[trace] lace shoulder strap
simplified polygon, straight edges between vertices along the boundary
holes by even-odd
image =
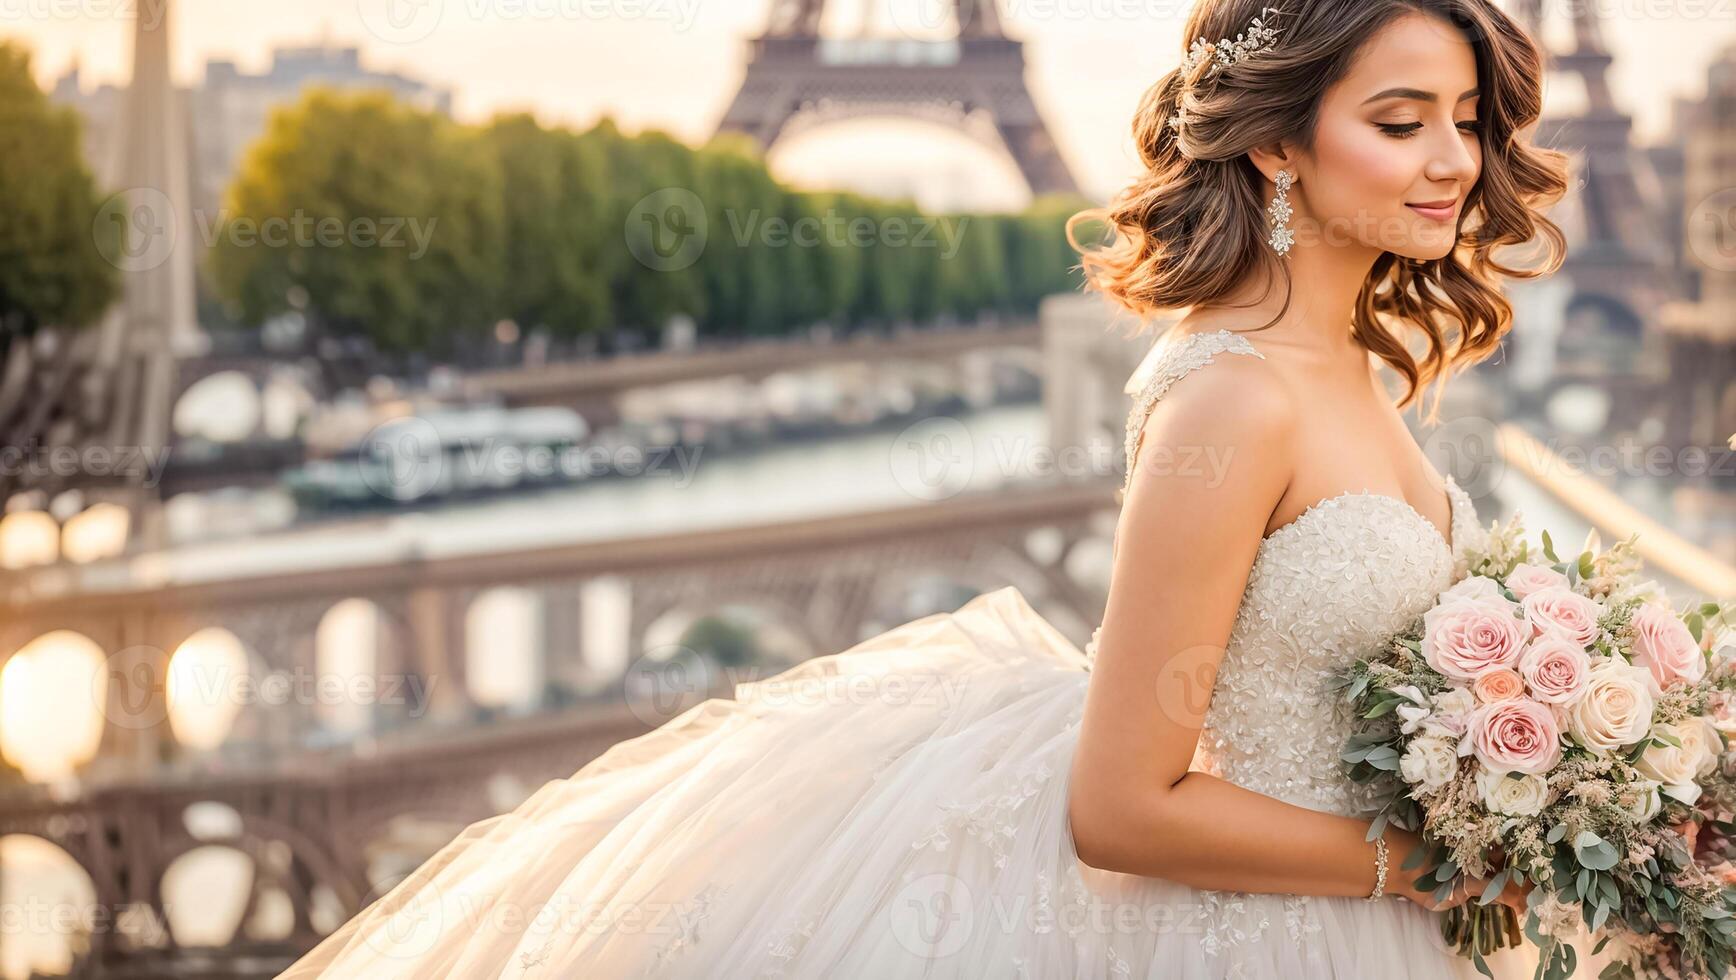
[[[1244,335],[1227,329],[1191,334],[1182,337],[1160,354],[1150,374],[1135,399],[1126,423],[1124,478],[1121,491],[1123,496],[1130,484],[1145,422],[1155,405],[1174,383],[1193,371],[1211,362],[1218,354],[1228,352],[1265,358]]]

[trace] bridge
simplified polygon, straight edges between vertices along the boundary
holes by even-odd
[[[752,341],[686,351],[662,351],[468,373],[461,388],[471,400],[498,401],[508,406],[561,405],[575,408],[588,418],[608,415],[616,398],[627,390],[731,376],[753,381],[778,373],[841,363],[858,364],[950,360],[981,350],[1003,348],[1024,349],[1035,365],[1042,342],[1042,327],[1034,320],[1003,324],[988,323],[947,329],[927,328],[888,335],[866,334],[836,341],[776,340]]]
[[[268,976],[342,917],[355,913],[388,885],[369,856],[404,846],[402,826],[421,820],[435,839],[513,805],[546,780],[569,775],[611,745],[650,729],[704,696],[729,696],[730,685],[716,680],[680,692],[674,703],[647,703],[632,687],[656,647],[648,638],[652,625],[676,610],[745,602],[775,614],[814,654],[845,649],[900,616],[894,598],[913,577],[931,574],[980,592],[1012,581],[1047,615],[1081,643],[1101,610],[1103,595],[1066,571],[1073,551],[1112,529],[1116,480],[1037,482],[1011,490],[796,521],[471,555],[378,560],[303,571],[152,583],[152,563],[15,577],[0,591],[0,633],[9,650],[53,631],[74,630],[108,653],[102,752],[83,772],[84,790],[65,800],[42,786],[18,785],[0,794],[0,834],[27,834],[56,844],[88,875],[100,917],[123,925],[90,936],[93,968],[130,976]],[[585,612],[584,587],[602,578],[624,585],[632,662],[598,690],[505,716],[473,696],[465,617],[490,590],[530,589],[548,609]],[[421,694],[375,700],[359,730],[337,726],[314,704],[257,699],[239,709],[229,741],[207,752],[179,743],[169,717],[170,658],[195,632],[222,629],[247,651],[247,675],[264,691],[275,678],[317,677],[330,668],[319,651],[322,625],[337,607],[360,601],[380,610],[382,644],[371,676]],[[177,861],[199,847],[239,852],[254,870],[241,922],[270,905],[290,910],[285,929],[260,933],[240,928],[222,949],[181,947],[174,936],[163,884]],[[587,667],[589,652],[580,629],[544,651],[548,677],[569,677]],[[225,815],[225,830],[200,833],[189,814],[200,808]],[[746,669],[769,674],[780,665],[755,664]]]

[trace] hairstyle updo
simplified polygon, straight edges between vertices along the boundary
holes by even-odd
[[[1172,69],[1147,90],[1133,120],[1133,137],[1145,172],[1108,204],[1069,216],[1067,239],[1080,254],[1085,285],[1138,315],[1217,302],[1270,261],[1278,264],[1290,303],[1291,272],[1269,247],[1263,175],[1246,155],[1251,149],[1284,141],[1311,149],[1322,95],[1347,74],[1361,46],[1386,25],[1406,13],[1429,14],[1457,26],[1471,43],[1479,69],[1482,173],[1465,200],[1456,249],[1439,260],[1417,261],[1387,251],[1376,260],[1357,300],[1352,333],[1408,382],[1400,408],[1411,404],[1430,383],[1490,356],[1511,324],[1512,308],[1497,286],[1498,278],[1533,279],[1556,272],[1565,256],[1565,238],[1540,210],[1562,199],[1568,187],[1568,157],[1515,137],[1542,113],[1543,54],[1534,39],[1488,0],[1200,0],[1190,13],[1183,41],[1237,39],[1257,16],[1279,31],[1276,41],[1226,67],[1205,56],[1187,72]],[[1497,262],[1494,249],[1541,240],[1541,254],[1520,267]],[[1100,222],[1114,239],[1092,249],[1080,244],[1075,228],[1086,221]],[[1428,346],[1419,364],[1403,336],[1407,325],[1423,334]],[[1449,342],[1446,327],[1457,323],[1457,336]]]

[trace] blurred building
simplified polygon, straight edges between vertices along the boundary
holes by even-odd
[[[363,64],[359,48],[324,42],[302,46],[285,46],[274,49],[268,70],[250,75],[229,59],[207,59],[202,83],[181,91],[189,132],[194,208],[213,214],[246,148],[263,133],[271,111],[297,101],[305,89],[319,85],[350,89],[384,89],[408,104],[450,115],[452,91],[400,73],[376,70]],[[118,165],[118,114],[126,88],[108,83],[88,89],[82,84],[81,71],[76,65],[56,81],[51,94],[56,100],[79,110],[86,120],[85,150],[94,172],[110,183]]]
[[[1677,104],[1677,122],[1682,155],[1680,244],[1683,250],[1681,266],[1688,275],[1687,299],[1664,310],[1658,326],[1668,335],[1672,382],[1677,394],[1671,399],[1664,429],[1684,445],[1720,445],[1736,433],[1736,46],[1731,46],[1709,67],[1706,98]]]

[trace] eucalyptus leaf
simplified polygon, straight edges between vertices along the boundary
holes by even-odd
[[[1391,699],[1378,702],[1362,717],[1370,719],[1377,718],[1393,712],[1400,703],[1409,703],[1404,699]]]
[[[1380,769],[1394,772],[1398,771],[1400,763],[1400,757],[1397,751],[1391,746],[1380,746],[1369,754],[1366,760],[1368,764]]]
[[[1479,905],[1488,905],[1503,893],[1505,878],[1508,872],[1504,871],[1497,874],[1492,878],[1479,899]]]
[[[1597,844],[1578,852],[1581,862],[1588,868],[1595,871],[1607,871],[1618,863],[1620,857],[1613,845],[1601,841]]]

